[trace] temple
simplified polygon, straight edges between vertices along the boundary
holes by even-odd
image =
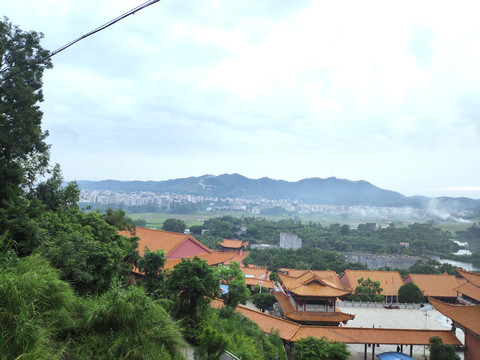
[[[458,295],[457,297],[457,301],[462,304],[471,305],[476,305],[480,304],[480,274],[464,270],[457,268],[457,272],[467,281],[455,289]]]
[[[244,242],[242,240],[232,239],[224,239],[223,242],[217,242],[218,244],[224,252],[237,252],[242,253],[243,248],[247,247],[249,243],[248,241]]]
[[[349,288],[339,281],[337,274],[333,271],[316,271],[306,270],[296,276],[291,276],[279,273],[283,289],[285,293],[276,292],[275,295],[283,313],[284,317],[301,324],[305,324],[337,326],[341,323],[345,323],[349,320],[354,319],[354,315],[343,313],[336,308],[336,302],[337,298],[345,297],[351,294],[351,288]]]

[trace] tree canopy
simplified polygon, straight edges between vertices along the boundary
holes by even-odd
[[[170,219],[166,219],[162,225],[162,230],[179,233],[184,233],[186,226],[185,222],[183,220],[172,218],[168,218]]]
[[[404,284],[399,288],[398,293],[398,301],[402,303],[422,303],[424,299],[424,295],[418,286],[412,282],[409,282]]]
[[[381,293],[383,289],[380,286],[380,282],[376,281],[373,281],[369,278],[365,279],[361,278],[358,281],[358,285],[355,289],[354,293],[352,296],[352,300],[356,301],[371,302],[382,302],[384,298]]]

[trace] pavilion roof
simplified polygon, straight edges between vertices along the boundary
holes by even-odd
[[[414,284],[418,286],[425,296],[442,297],[457,297],[457,293],[455,289],[462,284],[465,283],[465,279],[460,279],[452,275],[445,273],[440,275],[438,274],[409,274],[404,280],[405,283],[410,279]]]
[[[240,248],[248,246],[249,242],[248,241],[244,242],[242,240],[232,239],[224,239],[223,242],[217,242],[219,245],[225,248],[229,248],[240,249]]]
[[[329,312],[296,311],[289,300],[287,295],[279,293],[275,293],[275,296],[280,306],[285,317],[291,320],[302,322],[328,322],[337,323],[346,321],[354,319],[355,315],[339,312],[341,311]]]
[[[136,227],[136,231],[133,235],[128,231],[119,231],[119,234],[128,237],[133,237],[135,236],[139,238],[138,243],[138,251],[141,257],[147,247],[150,251],[164,250],[167,257],[172,252],[179,246],[186,241],[192,241],[207,253],[212,253],[213,251],[190,235],[182,233],[177,233],[159,230],[140,227]]]
[[[431,305],[441,313],[456,323],[468,329],[474,333],[480,336],[480,305],[455,305],[443,302],[439,300],[429,297],[428,299]]]
[[[325,297],[337,297],[344,296],[351,293],[351,289],[338,281],[336,276],[324,278],[310,270],[305,270],[302,274],[296,277],[293,277],[279,273],[279,276],[283,284],[288,291],[297,295],[302,296]]]

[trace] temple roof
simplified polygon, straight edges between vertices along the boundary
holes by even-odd
[[[386,296],[396,296],[398,293],[398,289],[403,285],[403,281],[398,271],[384,271],[362,270],[345,270],[345,271],[340,278],[343,281],[354,289],[358,286],[358,280],[362,277],[365,281],[368,277],[373,281],[378,281],[382,290],[381,295]]]
[[[404,282],[408,282],[409,279],[416,285],[418,286],[425,296],[442,297],[457,297],[457,293],[455,288],[466,282],[464,279],[460,279],[452,275],[444,274],[438,275],[440,274],[409,274],[404,280]]]
[[[480,305],[454,305],[429,297],[428,299],[431,305],[437,310],[444,315],[449,318],[456,323],[468,329],[474,333],[480,336]]]
[[[287,295],[279,293],[275,293],[275,296],[280,306],[285,317],[289,319],[294,321],[305,322],[324,322],[338,323],[354,319],[355,315],[339,312],[341,311],[329,312],[296,311],[289,300]]]
[[[279,335],[283,340],[294,341],[310,336],[317,338],[325,337],[333,341],[337,341],[349,344],[382,344],[405,345],[429,345],[429,339],[433,336],[439,336],[445,344],[452,345],[461,345],[461,343],[452,331],[444,330],[415,330],[399,329],[342,327],[301,325],[291,321],[272,316],[262,312],[238,305],[236,311],[253,321],[266,333],[273,331],[279,331]],[[212,303],[212,307],[219,308],[223,306],[223,301],[215,299]]]
[[[468,282],[465,282],[465,283],[454,289],[457,291],[462,294],[467,296],[478,301],[480,301],[480,288]]]
[[[135,236],[139,238],[138,243],[138,251],[141,257],[147,247],[150,251],[164,250],[167,257],[172,252],[179,246],[186,241],[191,241],[201,248],[201,251],[205,253],[212,253],[213,251],[203,244],[188,234],[178,233],[140,227],[136,227],[136,231],[133,235],[128,231],[119,231],[119,234],[128,237],[133,237]]]
[[[180,258],[167,259],[167,261],[164,268],[172,270],[174,267],[176,265],[182,261],[182,259],[191,260],[196,256],[205,261],[211,266],[222,264],[228,265],[231,261],[235,261],[241,263],[249,254],[249,252],[244,252],[240,255],[236,253],[220,252],[214,252],[212,253],[208,253],[186,257]]]
[[[324,278],[310,270],[305,270],[302,274],[296,277],[293,277],[279,273],[279,276],[283,284],[287,290],[299,296],[328,297],[337,297],[344,296],[351,293],[351,289],[344,284],[341,283],[336,276],[329,276]]]
[[[248,246],[249,242],[248,241],[244,242],[242,240],[232,239],[224,239],[223,242],[217,242],[219,245],[225,248],[240,249],[240,248]]]
[[[480,273],[478,273],[472,272],[457,268],[457,272],[470,283],[477,287],[480,287]]]

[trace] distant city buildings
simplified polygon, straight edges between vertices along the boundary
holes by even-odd
[[[392,220],[399,219],[407,219],[417,221],[430,219],[432,215],[428,214],[425,210],[408,207],[386,207],[364,206],[345,206],[329,205],[307,204],[296,200],[292,201],[283,199],[262,199],[225,198],[165,193],[143,192],[117,192],[105,190],[87,190],[81,189],[80,202],[93,205],[134,207],[135,206],[150,206],[168,209],[175,205],[188,204],[194,204],[200,211],[215,212],[239,212],[254,215],[262,215],[263,212],[273,208],[281,208],[290,214],[300,215],[307,214],[320,214],[324,216],[348,218],[376,218]],[[467,214],[459,213],[455,215],[461,217]]]

